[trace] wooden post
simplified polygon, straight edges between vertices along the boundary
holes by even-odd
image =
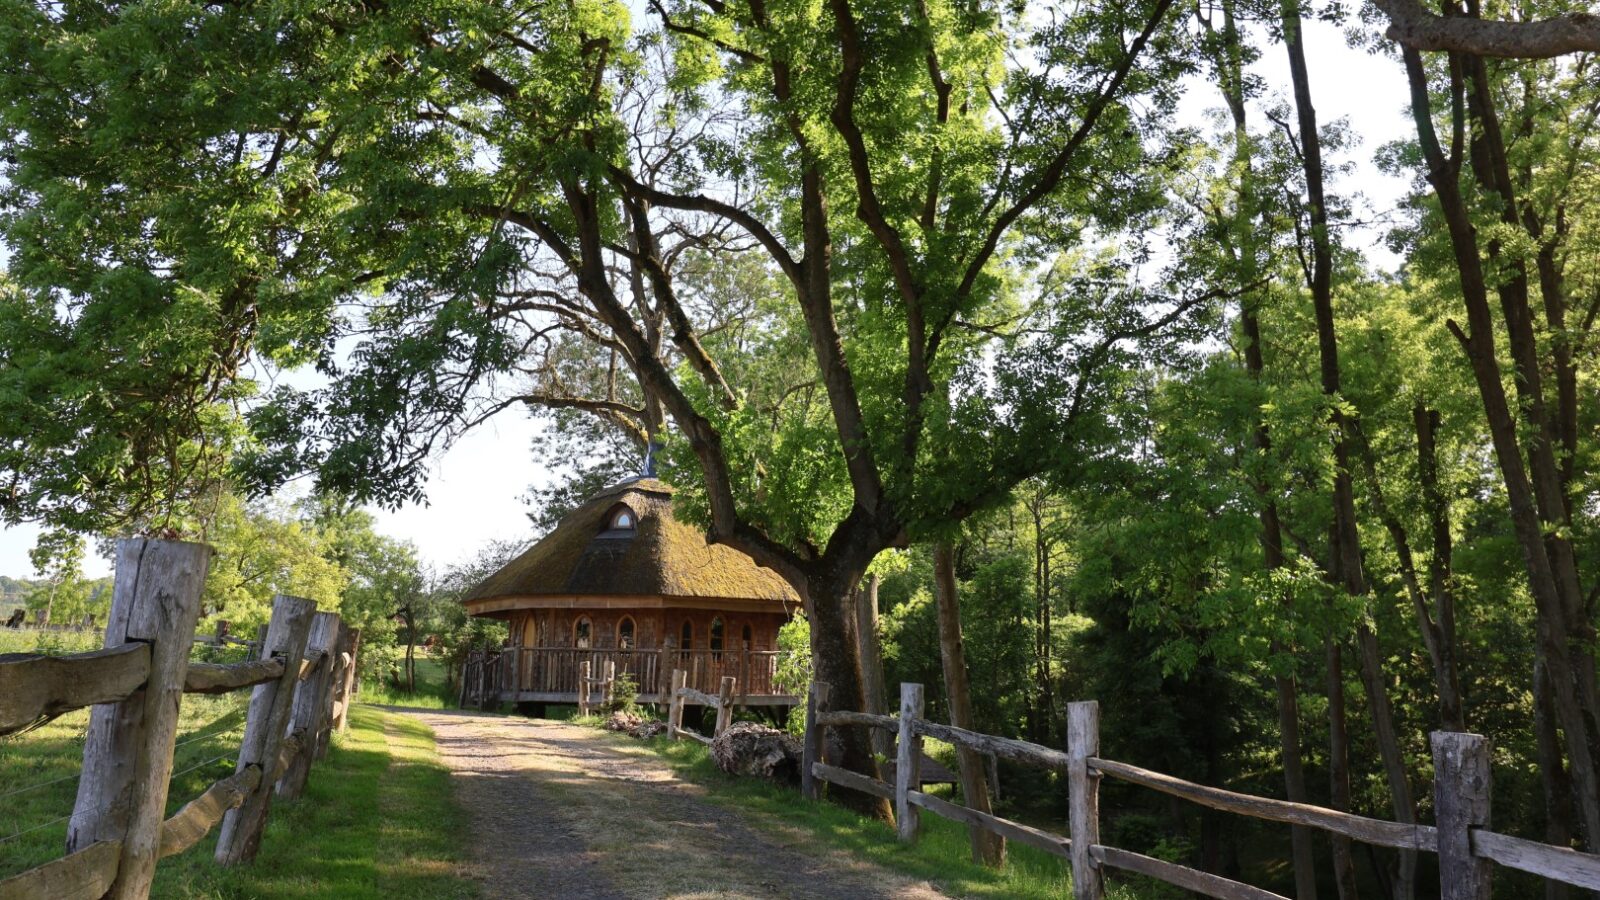
[[[320,652],[324,655],[313,672],[295,688],[288,727],[289,735],[300,734],[303,742],[301,751],[296,753],[277,782],[275,790],[277,795],[290,800],[298,798],[303,792],[314,757],[315,739],[320,730],[325,696],[331,682],[340,617],[334,612],[319,612],[314,615],[306,647],[307,655]]]
[[[179,711],[212,548],[196,543],[134,538],[117,541],[114,585],[105,642],[107,649],[139,641],[150,645],[149,675],[144,687],[121,702],[92,706],[76,800],[68,831],[67,850],[74,853],[100,841],[122,841],[117,874],[105,898],[148,898],[160,849],[160,838],[169,786]]]
[[[589,694],[592,665],[590,660],[584,660],[580,665],[577,694],[578,698],[578,707],[580,716],[587,716],[589,712]]]
[[[607,659],[604,664],[604,681],[602,703],[608,707],[614,700],[614,691],[616,672],[616,661],[612,659]]]
[[[1491,777],[1488,741],[1481,735],[1438,731],[1431,734],[1435,773],[1434,788],[1439,860],[1441,900],[1487,900],[1491,897],[1492,863],[1473,854],[1470,834],[1474,828],[1486,828],[1490,825]]]
[[[687,683],[688,673],[684,670],[676,668],[672,670],[668,718],[668,738],[674,740],[678,739],[678,732],[682,730],[683,712],[683,699],[678,693]]]
[[[896,751],[895,812],[899,840],[906,842],[914,842],[920,831],[919,809],[910,802],[909,792],[921,790],[920,766],[922,739],[914,730],[916,720],[923,718],[925,711],[924,685],[912,683],[902,683],[901,688],[898,740]]]
[[[731,720],[737,683],[737,679],[731,676],[723,676],[720,681],[719,701],[714,736],[720,736],[731,724]]]
[[[1099,754],[1099,709],[1096,701],[1071,702],[1068,707],[1068,775],[1070,814],[1071,864],[1074,895],[1077,900],[1101,900],[1104,896],[1103,874],[1093,860],[1090,848],[1099,844],[1098,797],[1099,774],[1089,772],[1087,760]]]
[[[284,739],[300,668],[315,609],[313,601],[279,594],[274,599],[272,615],[258,655],[260,659],[279,658],[285,661],[284,672],[277,680],[255,686],[250,701],[236,771],[241,773],[250,766],[259,766],[262,772],[257,788],[250,793],[239,807],[227,811],[223,816],[214,857],[219,864],[230,865],[252,860],[256,855],[270,805],[277,759]]]
[[[803,798],[810,800],[819,800],[821,795],[821,780],[816,778],[813,771],[814,764],[823,760],[824,728],[817,721],[818,712],[826,711],[829,683],[813,681],[807,696],[805,728],[802,750],[802,761],[801,784]]]
[[[345,671],[345,678],[340,697],[342,702],[334,723],[336,730],[343,732],[347,729],[349,709],[354,702],[355,686],[358,681],[358,671],[361,636],[361,629],[349,629],[349,645],[350,661]]]
[[[743,641],[743,650],[740,663],[740,673],[738,677],[738,683],[741,692],[739,702],[740,707],[748,710],[748,699],[750,679],[750,665],[751,641]]]
[[[347,678],[347,670],[353,660],[350,651],[350,630],[341,620],[337,623],[335,639],[330,647],[329,661],[333,666],[329,673],[329,682],[324,696],[323,709],[319,716],[318,727],[315,737],[313,759],[319,761],[326,757],[331,741],[335,717],[339,711],[336,707]]]

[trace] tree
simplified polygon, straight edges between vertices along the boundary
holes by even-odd
[[[87,544],[81,535],[58,529],[42,531],[28,555],[40,580],[27,595],[26,604],[29,609],[43,612],[43,622],[50,624],[79,624],[87,614],[102,617],[109,607],[109,594],[98,590],[84,577],[82,566]]]

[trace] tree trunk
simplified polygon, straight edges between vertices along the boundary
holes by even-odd
[[[1223,50],[1217,61],[1219,80],[1233,120],[1235,162],[1240,173],[1239,194],[1234,223],[1239,282],[1254,285],[1260,274],[1255,236],[1258,201],[1252,161],[1253,150],[1248,132],[1244,76],[1244,50],[1238,29],[1233,0],[1223,0]],[[1288,801],[1304,803],[1309,802],[1301,753],[1298,690],[1294,675],[1274,673],[1280,731],[1280,755]],[[1281,525],[1275,497],[1264,476],[1252,479],[1257,501],[1264,569],[1270,574],[1284,566]],[[1264,376],[1264,351],[1257,305],[1261,293],[1255,291],[1240,298],[1240,322],[1245,338],[1244,355],[1248,374],[1259,388]],[[1312,830],[1303,826],[1291,826],[1291,850],[1297,899],[1318,900]],[[1258,418],[1251,437],[1254,448],[1264,466],[1269,464],[1272,452],[1271,432],[1265,421]],[[1271,652],[1280,659],[1292,656],[1292,649],[1275,640]],[[1286,614],[1293,615],[1288,598],[1284,599]]]
[[[1486,421],[1507,494],[1514,533],[1521,550],[1536,611],[1536,653],[1548,678],[1550,707],[1565,742],[1577,808],[1581,813],[1585,844],[1592,849],[1600,833],[1600,789],[1591,741],[1594,705],[1588,701],[1592,694],[1591,659],[1575,661],[1567,648],[1571,627],[1555,568],[1557,561],[1547,541],[1532,481],[1525,466],[1516,425],[1502,381],[1487,288],[1475,227],[1458,185],[1460,160],[1446,158],[1433,126],[1431,100],[1421,56],[1413,49],[1402,51],[1411,90],[1412,110],[1431,183],[1447,226],[1467,316],[1468,329],[1464,331],[1452,320],[1447,323],[1468,357],[1484,408]]]
[[[934,546],[933,561],[935,591],[938,613],[940,653],[952,726],[976,731],[961,629],[953,547],[949,542],[940,541]],[[992,813],[984,756],[971,748],[959,747],[958,754],[961,785],[966,807],[980,812]],[[974,824],[969,829],[974,860],[995,867],[1003,864],[1005,857],[1005,839]]]
[[[1330,638],[1325,645],[1330,744],[1329,769],[1331,804],[1335,810],[1349,811],[1351,804],[1351,788],[1349,770],[1349,741],[1343,679],[1342,653],[1336,641]],[[1336,889],[1341,900],[1355,900],[1358,896],[1352,844],[1349,838],[1336,834],[1330,834]]]
[[[865,587],[857,598],[856,604],[857,620],[856,630],[860,652],[864,700],[863,711],[878,715],[887,715],[886,692],[878,634],[878,601],[879,575],[873,574],[868,576]],[[870,740],[875,756],[887,760],[892,752],[892,743],[888,730],[875,728],[870,730]]]
[[[847,599],[861,571],[847,572],[837,567],[820,567],[810,574],[805,582],[807,606],[810,617],[810,641],[815,679],[829,684],[829,704],[836,709],[860,710],[864,708],[860,660],[852,623],[846,619],[854,613]],[[835,764],[852,771],[874,777],[880,774],[865,727],[833,728],[839,754]],[[889,802],[868,794],[832,786],[829,793],[839,804],[884,821],[893,820]]]
[[[1287,0],[1283,5],[1284,42],[1288,51],[1297,112],[1302,161],[1306,179],[1312,248],[1311,290],[1317,328],[1323,393],[1335,404],[1330,412],[1334,455],[1334,567],[1342,586],[1352,597],[1367,599],[1369,592],[1365,579],[1349,463],[1349,431],[1340,408],[1340,369],[1332,301],[1332,245],[1327,214],[1319,131],[1310,92],[1298,0]],[[1375,636],[1363,621],[1357,628],[1358,668],[1367,698],[1375,736],[1389,785],[1392,809],[1398,822],[1415,823],[1416,813],[1383,676],[1381,651]],[[1414,895],[1416,851],[1401,850],[1394,886],[1395,900],[1410,900]]]

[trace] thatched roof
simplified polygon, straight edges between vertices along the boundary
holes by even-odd
[[[505,597],[556,595],[693,597],[763,600],[793,604],[799,600],[788,584],[770,569],[760,567],[748,556],[725,546],[708,544],[702,530],[673,518],[671,486],[650,477],[629,480],[602,491],[563,519],[552,532],[468,593],[466,601]],[[621,504],[632,510],[638,522],[632,531],[608,527]]]

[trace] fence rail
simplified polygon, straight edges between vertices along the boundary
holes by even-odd
[[[105,649],[57,657],[23,654],[0,655],[0,735],[12,733],[74,709],[92,707],[65,856],[0,881],[2,900],[147,899],[157,860],[187,850],[221,824],[215,858],[224,865],[250,861],[257,852],[273,792],[292,798],[302,790],[312,761],[324,753],[331,730],[342,727],[352,685],[359,635],[332,613],[316,613],[313,602],[288,596],[275,597],[272,618],[260,642],[248,642],[259,658],[231,665],[193,662],[190,656],[211,549],[201,544],[145,539],[120,540]],[[218,780],[169,818],[162,818],[169,792],[179,708],[184,693],[223,693],[252,688],[235,774]]]
[[[737,680],[730,676],[722,677],[717,695],[711,695],[688,686],[691,672],[678,668],[671,673],[671,684],[666,733],[669,739],[690,738],[709,744],[730,726],[733,709],[737,704]],[[696,731],[682,728],[684,705],[692,703],[717,710],[716,721],[712,738],[707,738]]]
[[[920,832],[919,813],[925,811],[1045,850],[1072,862],[1073,894],[1080,900],[1103,900],[1105,869],[1116,869],[1150,877],[1205,896],[1230,900],[1286,900],[1279,895],[1232,879],[1099,843],[1098,783],[1106,776],[1215,809],[1264,820],[1314,828],[1375,846],[1440,853],[1441,900],[1489,900],[1494,864],[1583,888],[1600,889],[1600,856],[1488,831],[1490,770],[1488,741],[1477,735],[1436,731],[1432,736],[1437,826],[1398,823],[1198,784],[1098,756],[1099,707],[1094,701],[1069,704],[1067,752],[1022,741],[969,731],[924,719],[922,685],[902,684],[899,717],[827,709],[828,685],[815,682],[808,700],[802,790],[815,799],[823,782],[893,801],[900,839],[913,842]],[[1060,835],[966,808],[921,791],[917,764],[924,735],[1068,776],[1069,835]],[[877,727],[900,735],[895,784],[827,764],[820,758],[826,727]]]

